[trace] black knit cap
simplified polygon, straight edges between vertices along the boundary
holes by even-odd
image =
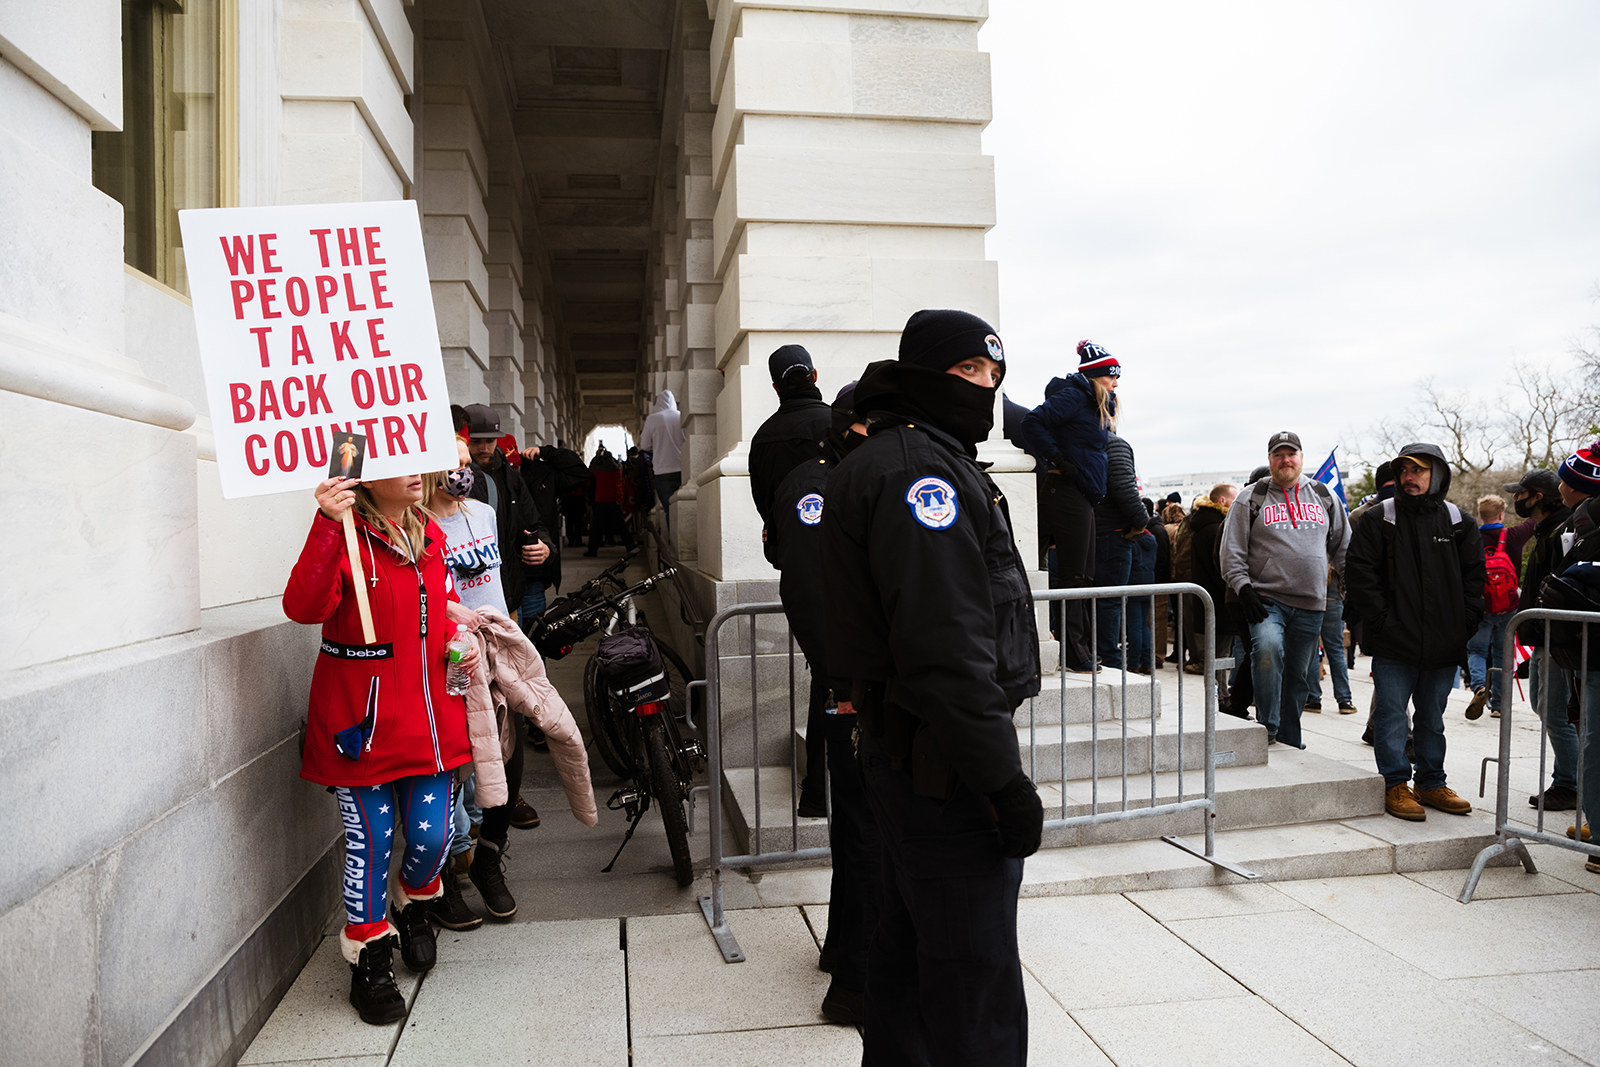
[[[899,339],[898,360],[943,372],[962,360],[982,356],[998,363],[1002,379],[1005,371],[1004,349],[994,328],[984,320],[968,312],[947,310],[918,310],[908,320]]]
[[[814,369],[812,358],[806,348],[797,344],[781,346],[769,356],[769,373],[773,384],[781,383],[789,372],[801,368],[808,376]]]
[[[857,383],[852,381],[840,389],[831,405],[831,428],[836,435],[843,436],[858,419],[854,411],[854,396]]]

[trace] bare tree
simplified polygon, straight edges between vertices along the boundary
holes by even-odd
[[[1525,470],[1537,467],[1552,468],[1575,447],[1574,442],[1583,435],[1588,414],[1593,409],[1587,402],[1578,376],[1520,361],[1513,366],[1515,379],[1525,402],[1521,410],[1505,412],[1501,419],[1503,435],[1515,446]]]
[[[1463,474],[1480,474],[1494,467],[1497,454],[1503,448],[1504,436],[1498,413],[1486,411],[1481,403],[1462,390],[1440,390],[1431,377],[1421,382],[1422,404],[1418,415],[1422,431],[1438,431],[1439,443],[1452,467]]]

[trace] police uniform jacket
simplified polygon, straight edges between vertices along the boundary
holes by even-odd
[[[773,495],[784,477],[795,467],[816,457],[819,445],[830,430],[832,411],[815,386],[808,383],[802,387],[793,387],[784,396],[777,411],[765,421],[752,437],[749,460],[751,494],[764,524],[769,521]]]
[[[827,640],[828,667],[836,677],[883,684],[885,705],[904,709],[925,727],[945,763],[975,792],[992,794],[1022,772],[1012,714],[1018,703],[1039,691],[1040,660],[1031,596],[1000,493],[964,444],[928,424],[899,418],[875,419],[869,437],[841,460],[828,482],[821,526],[824,593],[830,612]]]
[[[780,571],[779,594],[792,633],[811,667],[822,676],[828,677],[825,636],[828,619],[821,577],[821,518],[824,511],[827,481],[834,463],[819,449],[816,457],[795,467],[780,483],[772,498],[770,520],[765,529],[764,552],[768,561]]]

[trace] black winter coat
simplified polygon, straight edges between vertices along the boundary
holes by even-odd
[[[1403,454],[1431,456],[1434,475],[1429,493],[1418,498],[1396,493],[1391,523],[1381,507],[1364,516],[1355,531],[1345,561],[1346,602],[1354,606],[1362,624],[1362,647],[1369,655],[1396,660],[1425,669],[1465,664],[1466,643],[1476,631],[1483,616],[1484,555],[1476,522],[1463,512],[1453,525],[1445,498],[1451,478],[1442,453],[1432,445],[1412,445]]]
[[[1562,507],[1535,526],[1533,546],[1529,553],[1522,576],[1519,598],[1519,611],[1538,607],[1540,585],[1553,572],[1560,555],[1560,531],[1571,516],[1570,508]],[[1545,626],[1541,621],[1518,626],[1518,638],[1522,643],[1531,647],[1543,646]]]
[[[1237,615],[1237,605],[1227,601],[1227,586],[1221,574],[1220,561],[1220,545],[1226,514],[1220,507],[1195,507],[1188,519],[1193,580],[1210,594],[1216,616],[1216,630],[1218,634],[1233,634],[1243,631]],[[1198,606],[1198,598],[1189,601]]]
[[[589,476],[588,467],[577,452],[553,446],[541,446],[539,456],[533,460],[524,459],[519,471],[551,536],[552,552],[544,564],[527,568],[527,578],[541,580],[559,592],[562,572],[560,552],[561,539],[555,535],[560,498],[569,491],[586,486]]]
[[[752,437],[749,457],[751,494],[764,525],[768,522],[774,494],[785,476],[797,466],[818,457],[821,443],[831,429],[831,409],[813,384],[791,389],[781,401],[778,410],[765,421]]]
[[[822,525],[823,592],[832,614],[826,637],[829,670],[840,679],[885,683],[885,700],[907,710],[926,727],[941,757],[973,791],[987,795],[1022,773],[1013,709],[1040,689],[1039,649],[1031,593],[1004,509],[1004,497],[960,442],[922,421],[886,419],[873,425],[870,437],[840,461],[828,483]]]
[[[1113,533],[1125,534],[1143,530],[1151,521],[1139,495],[1133,450],[1126,440],[1112,431],[1107,438],[1106,461],[1105,497],[1094,504],[1096,535],[1100,537]]]
[[[521,548],[537,539],[553,547],[555,539],[543,523],[539,509],[519,472],[501,457],[493,470],[487,472],[481,467],[474,466],[476,474],[470,498],[494,505],[497,522],[497,537],[501,555],[501,579],[505,592],[508,614],[517,611],[520,607],[530,568],[521,561]],[[491,502],[488,485],[492,478],[496,489],[495,499]]]
[[[780,571],[779,594],[791,630],[808,663],[819,676],[828,677],[825,639],[828,617],[821,576],[821,522],[828,478],[835,464],[830,453],[796,467],[783,479],[773,496],[771,517],[765,529],[764,552],[768,561]]]

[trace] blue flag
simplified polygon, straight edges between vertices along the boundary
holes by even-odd
[[[1348,504],[1343,483],[1335,457],[1336,453],[1335,449],[1317,471],[1314,476],[1315,480],[1327,484],[1340,500],[1348,509]]]

